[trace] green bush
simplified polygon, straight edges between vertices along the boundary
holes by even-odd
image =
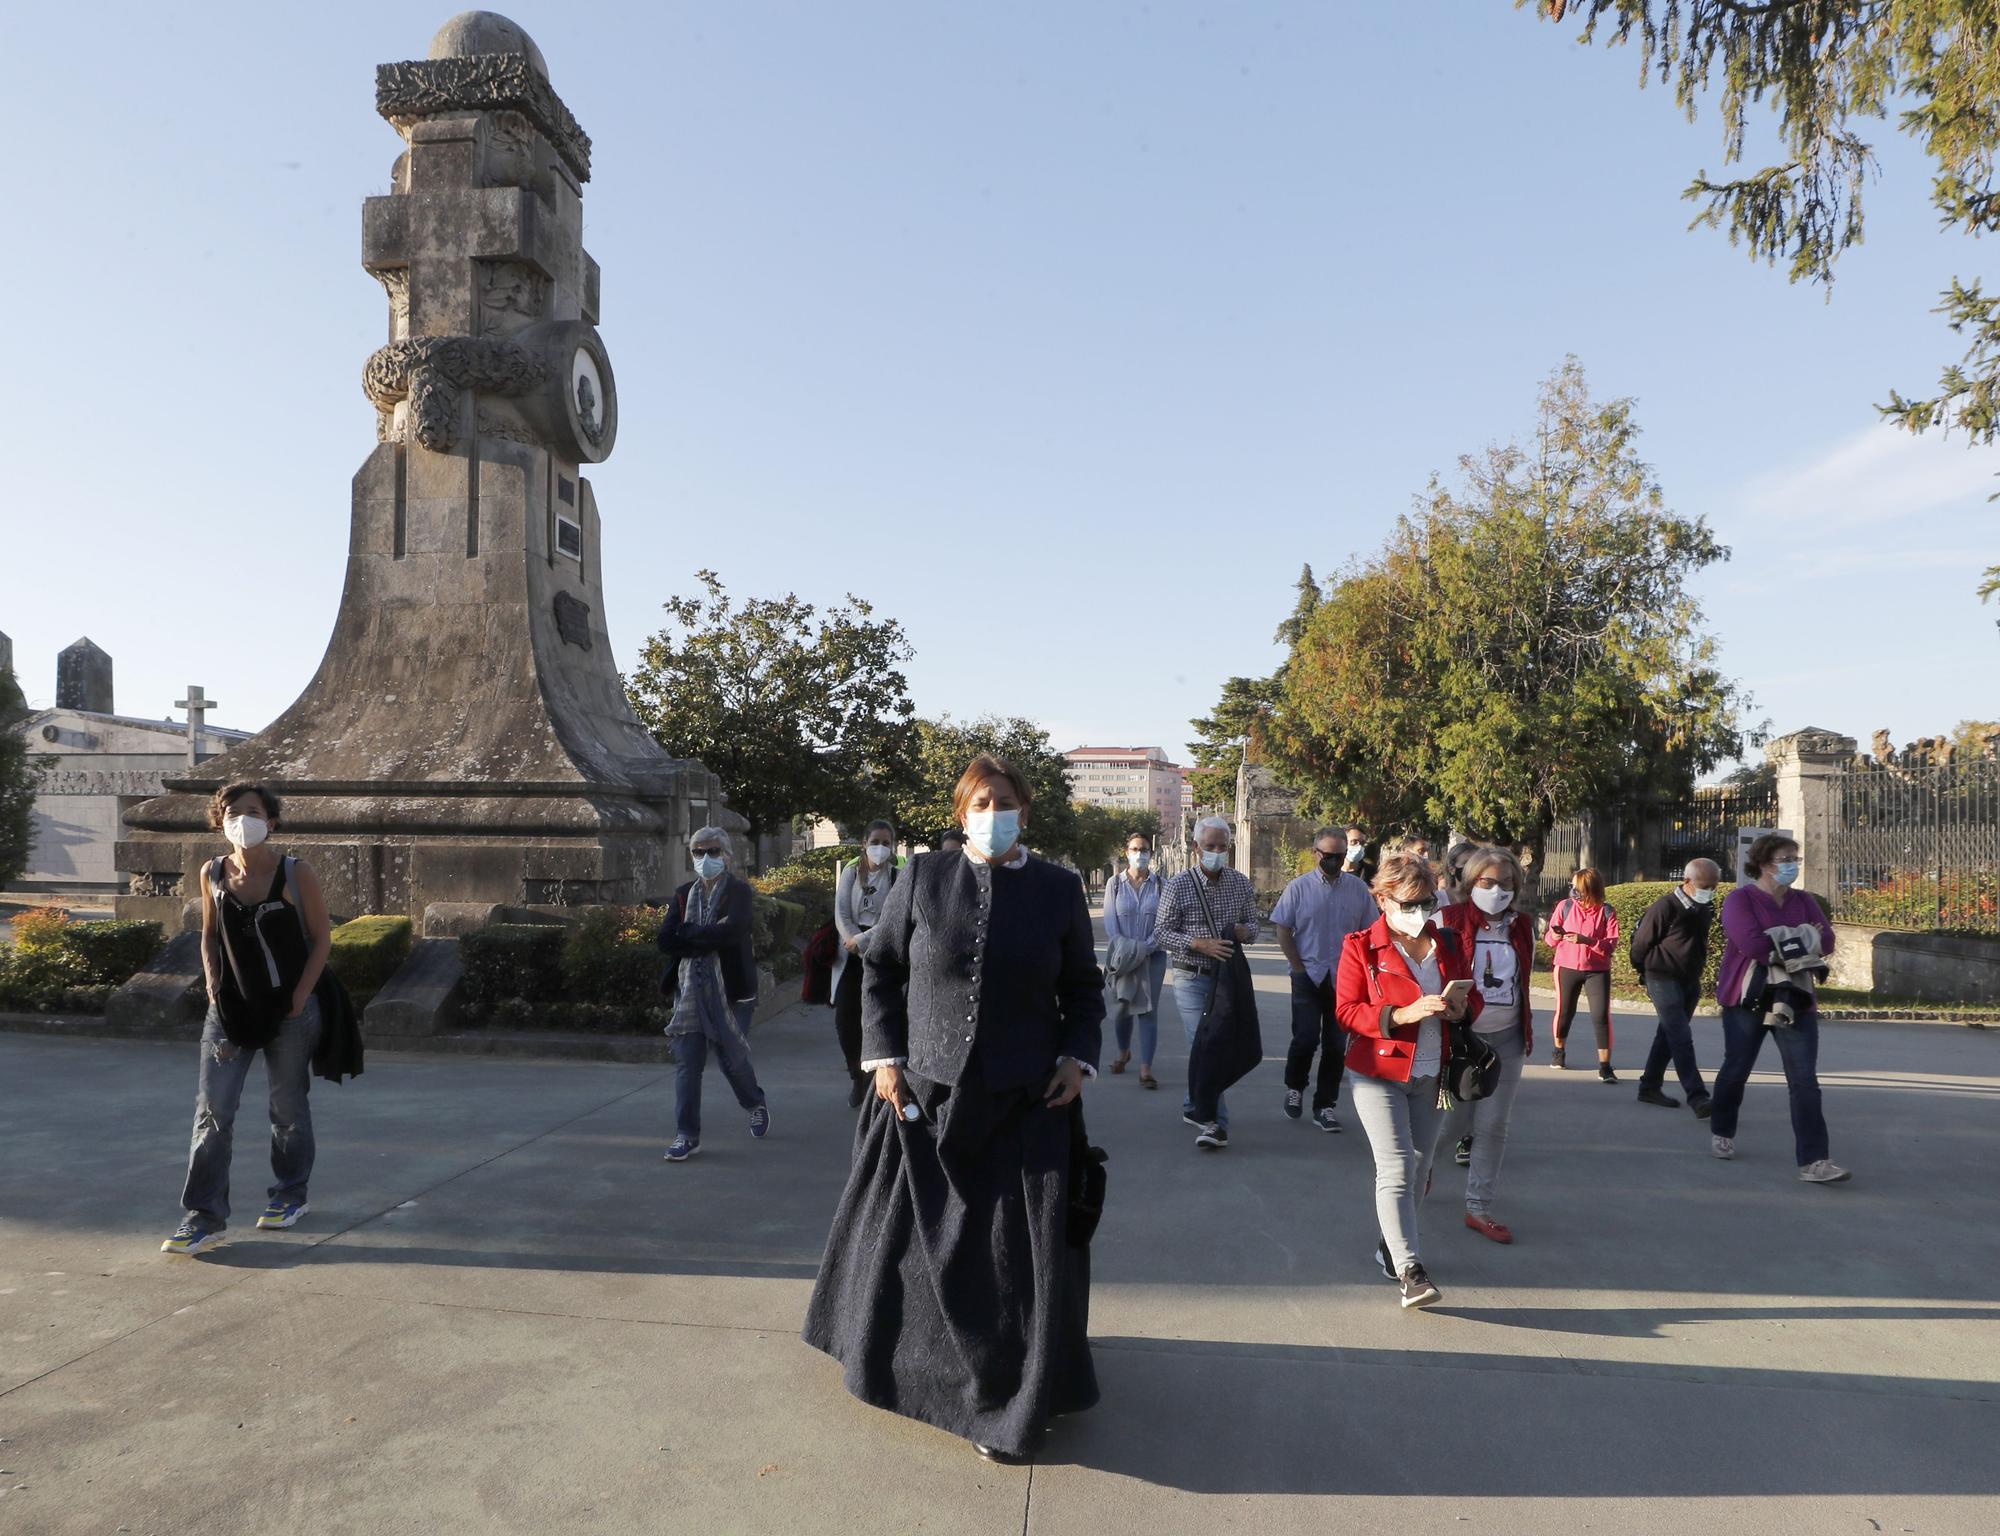
[[[548,924],[497,924],[459,939],[463,978],[463,995],[466,1012],[475,1019],[485,1017],[512,999],[529,1005],[552,1002],[561,997],[564,989],[563,956],[568,936],[567,926]]]
[[[104,921],[71,924],[61,942],[76,960],[86,986],[121,986],[144,967],[165,943],[161,924],[149,921]]]
[[[802,937],[833,921],[836,877],[830,869],[816,868],[806,862],[796,860],[789,864],[777,867],[752,881],[753,888],[761,895],[775,898],[800,908],[803,914],[799,931]],[[858,855],[858,850],[849,850],[850,857]],[[814,850],[819,854],[831,850]]]
[[[58,946],[31,948],[16,945],[0,951],[0,1008],[18,1011],[44,1012],[61,1010],[63,997],[69,990],[84,983],[73,955]]]
[[[576,1003],[630,1007],[657,1004],[664,961],[654,942],[661,915],[657,910],[640,907],[590,907],[566,933],[561,959],[565,999]]]
[[[404,915],[365,915],[333,928],[328,967],[347,989],[357,1009],[363,1008],[406,961],[415,938],[412,920]]]

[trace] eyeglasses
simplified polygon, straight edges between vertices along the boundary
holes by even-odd
[[[1438,908],[1439,904],[1436,898],[1432,896],[1414,901],[1405,902],[1391,898],[1395,905],[1404,912],[1420,912],[1427,916],[1433,915]]]

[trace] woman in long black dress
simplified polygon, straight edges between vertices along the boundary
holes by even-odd
[[[1077,874],[1029,854],[1020,842],[1031,800],[1025,779],[1009,765],[983,754],[964,771],[954,801],[971,845],[962,853],[919,854],[895,884],[865,952],[863,1068],[873,1069],[876,1096],[858,1120],[853,1160],[803,1329],[805,1341],[842,1361],[847,1388],[864,1401],[966,1437],[989,1460],[1029,1455],[1051,1416],[1090,1407],[1099,1395],[1087,1341],[1088,1248],[1072,1243],[1071,1203],[1084,1166],[1081,1085],[1097,1070],[1104,1005],[1091,923]]]

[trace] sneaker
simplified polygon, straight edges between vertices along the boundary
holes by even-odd
[[[1669,1108],[1680,1107],[1680,1100],[1666,1093],[1660,1088],[1642,1086],[1637,1093],[1637,1102]]]
[[[1287,1118],[1294,1120],[1301,1119],[1303,1112],[1303,1090],[1287,1088],[1284,1097],[1284,1112]]]
[[[1386,1244],[1386,1239],[1379,1239],[1374,1258],[1385,1279],[1394,1282],[1399,1278]]]
[[[1609,1084],[1617,1084],[1619,1080],[1609,1064],[1601,1064],[1598,1070],[1598,1077],[1601,1082]]]
[[[1561,1046],[1554,1046],[1551,1053],[1550,1066],[1552,1070],[1563,1070],[1565,1066],[1565,1049]]]
[[[1195,1117],[1191,1108],[1184,1106],[1181,1118],[1186,1125],[1199,1129],[1203,1127],[1208,1123]]]
[[[768,1133],[770,1117],[767,1105],[760,1104],[751,1110],[749,1116],[750,1133],[755,1138],[762,1138]]]
[[[1468,1211],[1463,1219],[1466,1227],[1479,1233],[1494,1242],[1503,1245],[1509,1244],[1513,1241],[1511,1230],[1506,1226],[1486,1216]]]
[[[308,1202],[275,1198],[270,1201],[255,1223],[258,1229],[279,1230],[292,1228],[309,1209]]]
[[[1313,1117],[1313,1124],[1323,1132],[1338,1133],[1342,1132],[1342,1126],[1334,1110],[1330,1106],[1316,1111]]]
[[[1455,1164],[1462,1167],[1470,1165],[1473,1137],[1468,1135],[1459,1139],[1454,1150],[1454,1160]]]
[[[1850,1171],[1824,1158],[1799,1168],[1798,1176],[1801,1181],[1825,1184],[1846,1181],[1851,1177]]]
[[[857,1078],[852,1081],[847,1101],[847,1108],[852,1109],[859,1109],[865,1100],[869,1080],[865,1078]]]
[[[1441,1293],[1430,1280],[1422,1264],[1414,1261],[1403,1270],[1399,1279],[1401,1295],[1399,1304],[1405,1309],[1431,1305],[1441,1299]]]
[[[1709,1120],[1712,1110],[1712,1101],[1707,1095],[1698,1099],[1690,1101],[1689,1106],[1694,1116],[1699,1120]]]
[[[1203,1125],[1195,1141],[1197,1147],[1209,1150],[1218,1150],[1226,1148],[1228,1144],[1228,1131],[1218,1122]]]
[[[198,1216],[187,1215],[171,1236],[162,1243],[160,1252],[180,1256],[193,1256],[224,1241],[223,1229],[208,1227]]]
[[[1735,1155],[1734,1142],[1733,1138],[1716,1135],[1711,1135],[1711,1151],[1713,1156],[1719,1159],[1728,1160],[1733,1159]]]
[[[677,1135],[664,1154],[664,1161],[675,1162],[686,1161],[699,1152],[699,1142],[684,1135]]]

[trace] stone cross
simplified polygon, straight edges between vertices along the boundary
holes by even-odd
[[[206,698],[201,685],[189,685],[187,692],[187,697],[175,703],[175,707],[188,710],[188,763],[191,769],[199,763],[204,720],[207,710],[218,706],[217,702]]]

